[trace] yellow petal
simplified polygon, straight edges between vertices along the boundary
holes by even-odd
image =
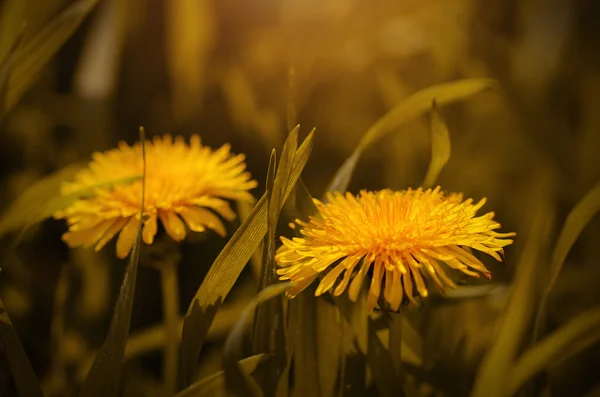
[[[121,218],[114,222],[113,224],[107,231],[104,235],[98,242],[95,248],[95,251],[100,251],[125,225],[127,222],[127,218]]]
[[[128,255],[132,248],[135,242],[137,232],[138,220],[134,217],[130,217],[129,219],[121,231],[117,240],[116,249],[116,253],[118,258],[123,259]]]
[[[183,222],[174,212],[170,211],[159,211],[158,214],[165,228],[165,230],[172,239],[178,242],[181,241],[185,238],[186,234],[185,224]]]
[[[151,213],[143,226],[142,235],[143,241],[147,244],[152,244],[155,236],[157,232],[157,216],[155,213]]]
[[[194,206],[179,208],[179,213],[192,231],[196,231],[200,232],[206,229],[204,227],[209,227],[222,237],[226,236],[226,231],[224,226],[220,219],[213,213],[206,209]]]

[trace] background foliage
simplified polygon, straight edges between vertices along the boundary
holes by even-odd
[[[266,395],[341,395],[377,395],[490,395],[490,389],[500,394],[598,396],[600,271],[597,252],[600,163],[597,159],[600,142],[600,78],[597,18],[600,12],[597,2],[582,0],[521,1],[429,0],[424,1],[294,0],[265,1],[215,0],[6,0],[0,1],[0,208],[1,254],[0,293],[0,395],[14,395],[21,384],[29,395],[78,395],[94,358],[105,341],[127,264],[115,259],[114,244],[99,252],[67,249],[60,239],[66,225],[54,219],[31,225],[25,234],[9,233],[15,214],[27,225],[44,217],[36,199],[57,185],[36,185],[39,193],[23,195],[36,181],[60,169],[62,179],[95,151],[110,149],[118,140],[135,141],[141,124],[149,137],[167,132],[187,136],[198,132],[211,147],[231,142],[235,152],[243,152],[259,186],[254,192],[257,200],[265,193],[257,219],[251,241],[265,241],[241,274],[218,285],[201,285],[212,263],[230,264],[231,258],[220,255],[228,240],[212,234],[190,236],[174,255],[168,243],[142,247],[120,388],[122,395],[163,395],[163,350],[171,330],[162,324],[161,273],[150,265],[158,255],[179,257],[177,332],[190,305],[200,293],[204,319],[212,319],[204,340],[186,338],[202,348],[197,366],[182,367],[188,382],[201,380],[180,395],[220,395],[226,388],[246,396],[259,386]],[[254,325],[244,323],[253,312],[245,307],[267,284],[260,264],[268,262],[274,234],[286,233],[291,214],[309,214],[308,193],[321,198],[337,170],[358,146],[360,153],[348,190],[415,187],[435,179],[444,188],[477,199],[485,197],[506,231],[517,231],[516,244],[507,248],[504,263],[488,262],[494,282],[474,281],[444,297],[433,293],[422,308],[407,307],[401,315],[377,313],[367,321],[363,307],[311,297],[310,290],[288,305],[273,286],[251,303],[262,301]],[[376,123],[389,111],[397,110],[413,92],[464,78],[493,79],[492,88],[449,104],[441,100],[430,118],[424,108],[408,118],[405,108],[386,120],[389,131]],[[256,336],[269,327],[278,327],[287,338],[277,341],[277,355],[260,355],[267,345]],[[378,128],[388,134],[365,146],[363,135]],[[241,221],[227,227],[230,238],[251,210],[240,207]],[[302,171],[302,179],[285,207],[282,201]],[[29,197],[29,207],[9,207],[21,197]],[[283,145],[297,122],[303,127]],[[214,296],[224,298],[211,313]],[[27,381],[35,372],[41,387]],[[433,147],[438,156],[428,172]],[[451,156],[447,158],[446,133],[450,138]],[[239,257],[236,263],[241,270],[247,258]]]

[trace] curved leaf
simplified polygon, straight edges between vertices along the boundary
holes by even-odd
[[[81,0],[72,4],[50,22],[34,37],[24,45],[15,56],[14,62],[9,78],[5,101],[6,110],[11,109],[34,81],[41,69],[77,29],[85,18],[99,1],[97,0]]]
[[[431,158],[424,182],[422,184],[424,188],[433,187],[442,170],[450,159],[451,153],[451,146],[449,132],[446,124],[442,116],[435,100],[433,100],[430,121],[432,148]]]
[[[0,218],[0,236],[21,229],[26,229],[35,223],[40,222],[50,217],[56,212],[65,208],[82,198],[93,195],[97,188],[109,188],[116,185],[130,183],[139,180],[142,176],[136,176],[105,182],[65,195],[61,195],[60,186],[63,182],[73,177],[84,165],[77,164],[66,167],[43,178],[32,185],[6,210]]]
[[[225,375],[224,371],[219,371],[195,382],[187,388],[178,393],[175,397],[224,397],[227,395],[225,387]],[[241,360],[238,363],[238,367],[242,370],[245,375],[249,375],[254,372],[260,363],[265,359],[266,355],[262,354],[258,354]]]
[[[346,191],[355,168],[363,150],[403,124],[417,117],[431,108],[434,99],[439,106],[444,106],[473,96],[495,86],[496,82],[490,79],[479,78],[461,80],[437,85],[418,91],[405,100],[394,107],[374,124],[365,134],[355,150],[335,174],[326,191],[330,192],[337,191],[342,192]]]
[[[524,353],[512,368],[507,377],[507,395],[515,395],[524,384],[535,375],[551,365],[556,366],[592,345],[600,340],[600,308],[596,307],[580,315],[544,339]]]

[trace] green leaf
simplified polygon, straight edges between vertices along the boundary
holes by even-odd
[[[518,265],[513,287],[498,333],[494,339],[494,342],[480,365],[475,383],[471,393],[471,397],[497,397],[506,396],[506,379],[522,342],[534,309],[534,304],[536,280],[539,274],[538,265],[542,253],[549,236],[552,214],[550,206],[547,202],[542,201],[537,210]]]
[[[228,336],[224,346],[223,357],[223,365],[225,373],[226,386],[228,390],[235,395],[242,397],[251,396],[262,396],[262,392],[254,380],[248,376],[244,374],[238,364],[239,359],[242,355],[242,347],[245,331],[253,313],[259,305],[280,295],[290,288],[293,284],[288,282],[272,285],[260,291],[248,304],[244,309],[238,321]]]
[[[0,64],[0,128],[1,128],[7,111],[6,100],[8,89],[8,83],[10,75],[14,62],[22,41],[23,31],[22,28],[20,33],[19,33],[11,47],[9,48],[7,56],[2,61]]]
[[[534,331],[534,342],[538,340],[545,332],[545,323],[548,299],[568,254],[571,248],[586,226],[600,209],[600,182],[578,202],[568,216],[558,238],[553,254],[551,265],[549,271],[549,278],[541,297],[539,309],[537,313]]]
[[[186,382],[190,380],[208,330],[206,324],[210,324],[214,315],[210,316],[201,311],[212,306],[218,306],[231,289],[238,277],[267,231],[268,214],[267,195],[264,194],[246,219],[231,238],[212,265],[191,303],[185,318],[182,333],[182,361],[184,378]],[[309,157],[312,147],[313,129],[296,152],[293,160],[289,180],[287,181],[283,201],[290,195]],[[205,317],[201,321],[197,316]],[[285,163],[282,158],[281,163]],[[204,324],[202,329],[199,327]]]
[[[0,299],[0,339],[7,358],[11,373],[15,384],[16,390],[19,396],[43,397],[43,393],[38,380],[23,348],[16,332],[5,309],[4,302]]]
[[[317,324],[317,301],[314,296],[305,291],[293,299],[290,303],[289,316],[296,316],[296,329],[289,331],[293,333],[289,336],[294,339],[294,391],[293,395],[298,396],[313,396],[317,397],[321,396],[321,391],[319,377],[321,364],[318,360],[317,351],[318,347]]]
[[[258,307],[254,320],[253,349],[254,353],[265,352],[274,355],[257,375],[266,394],[273,395],[286,363],[286,358],[284,334],[283,303],[281,299],[274,299]],[[263,266],[262,277],[259,288],[261,290],[277,281],[275,259],[275,235],[280,213],[282,208],[285,185],[291,172],[292,160],[297,149],[297,138],[299,127],[296,127],[284,144],[281,164],[277,168],[277,173],[274,177],[275,159],[272,154],[267,181],[268,205],[268,230],[263,247]]]
[[[62,169],[36,182],[23,193],[4,213],[0,218],[0,236],[19,229],[23,230],[38,222],[42,221],[50,217],[56,212],[69,206],[79,199],[89,196],[93,196],[98,188],[110,188],[116,185],[130,183],[139,180],[142,176],[136,176],[104,182],[63,196],[60,192],[60,185],[74,176],[85,165],[77,164]]]
[[[356,149],[335,174],[326,191],[330,192],[337,191],[342,192],[346,191],[357,163],[363,151],[368,147],[403,124],[417,117],[428,110],[434,100],[438,105],[443,106],[466,99],[487,90],[496,84],[495,80],[480,78],[466,79],[437,85],[418,91],[402,102],[397,105],[375,123],[364,135]]]
[[[430,121],[432,148],[431,160],[423,184],[423,188],[433,187],[442,170],[450,159],[451,151],[451,146],[449,132],[446,124],[440,112],[435,99],[432,103],[432,108]]]
[[[71,36],[98,2],[98,0],[81,0],[72,4],[51,21],[19,50],[15,57],[13,67],[9,79],[5,102],[6,110],[10,110],[18,101],[23,94],[34,82],[41,69]]]
[[[511,369],[507,378],[507,395],[515,395],[524,384],[535,375],[550,366],[556,366],[596,343],[600,340],[600,306],[581,314],[525,352]]]
[[[124,277],[106,340],[96,357],[82,387],[80,395],[84,397],[103,396],[117,396],[119,391],[119,385],[124,359],[125,349],[128,339],[138,266],[141,240],[142,221],[144,210],[146,165],[145,150],[145,134],[143,128],[140,128],[140,140],[142,144],[143,173],[142,178],[142,194],[136,239]]]
[[[187,388],[178,393],[175,397],[226,397],[227,395],[225,387],[225,371],[219,371],[196,382],[195,382]],[[266,355],[262,354],[258,354],[239,361],[238,365],[246,376],[254,372],[261,363],[265,361]]]

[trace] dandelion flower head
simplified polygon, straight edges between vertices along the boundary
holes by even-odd
[[[512,243],[508,238],[516,234],[495,232],[502,226],[495,221],[493,211],[477,217],[476,212],[484,205],[486,198],[474,204],[472,198],[464,201],[461,194],[444,195],[439,186],[434,189],[421,189],[396,192],[389,190],[375,192],[361,191],[359,195],[334,193],[327,196],[327,204],[314,199],[319,213],[307,222],[296,220],[302,236],[291,239],[281,237],[283,244],[276,253],[280,279],[293,281],[296,285],[287,293],[291,298],[302,291],[321,274],[331,268],[321,279],[316,291],[317,296],[325,293],[335,287],[333,294],[338,297],[347,289],[351,300],[356,301],[366,276],[371,273],[371,281],[367,299],[370,310],[374,307],[383,289],[383,295],[392,310],[397,310],[405,297],[414,304],[413,288],[422,297],[429,295],[422,274],[428,275],[443,292],[444,285],[455,288],[455,284],[447,274],[441,262],[470,276],[479,277],[479,272],[490,279],[490,273],[481,261],[471,253],[470,249],[480,250],[500,261],[504,247]]]
[[[251,200],[252,196],[248,191],[257,185],[246,170],[244,154],[232,155],[228,143],[217,150],[202,145],[199,136],[192,136],[188,145],[181,135],[173,139],[169,134],[146,141],[146,185],[142,234],[143,241],[147,244],[153,243],[160,220],[167,234],[175,241],[182,241],[186,235],[186,226],[194,232],[202,232],[209,228],[223,236],[227,232],[219,216],[227,220],[235,219],[235,215],[226,199]],[[140,214],[142,187],[142,180],[137,180],[132,183],[95,188],[93,195],[76,201],[66,209],[56,212],[53,217],[67,220],[70,229],[63,235],[63,240],[70,246],[94,247],[98,251],[119,233],[116,248],[118,258],[127,257],[134,243]],[[117,148],[101,153],[93,153],[91,164],[76,175],[73,182],[62,184],[61,193],[67,195],[87,188],[122,179],[133,178],[143,173],[142,147],[140,141],[131,147],[122,141]]]

